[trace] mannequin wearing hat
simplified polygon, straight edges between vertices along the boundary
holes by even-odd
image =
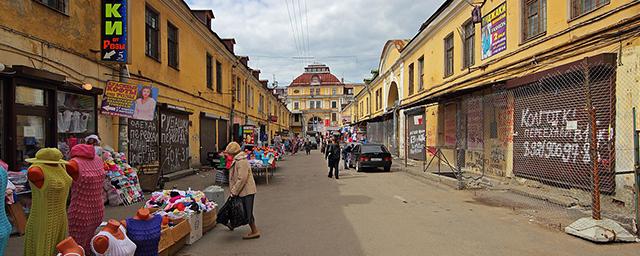
[[[68,226],[66,207],[66,203],[73,177],[77,178],[78,174],[77,169],[70,168],[66,168],[68,162],[62,159],[63,157],[62,153],[56,148],[43,148],[38,151],[35,158],[24,160],[32,164],[28,171],[28,177],[32,190],[32,205],[26,228],[26,232],[24,246],[24,255],[43,256],[49,256],[55,254],[57,244],[65,239]]]
[[[97,255],[122,256],[129,256],[134,255],[137,247],[128,237],[125,230],[124,224],[112,219],[108,221],[106,226],[95,236],[93,238],[90,245],[94,254]]]

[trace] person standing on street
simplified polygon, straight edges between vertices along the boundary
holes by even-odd
[[[304,147],[305,149],[306,155],[310,155],[311,147],[311,143],[309,139],[306,139],[304,143]]]
[[[348,164],[350,160],[350,155],[352,151],[352,144],[346,144],[343,149],[342,153],[344,164],[344,169],[347,170],[349,169],[349,165]]]
[[[260,237],[261,235],[256,226],[253,214],[253,210],[255,195],[257,192],[256,186],[247,157],[246,153],[242,152],[239,144],[235,142],[231,142],[226,146],[225,154],[233,157],[232,163],[230,169],[229,184],[231,197],[239,197],[242,201],[247,216],[250,216],[249,224],[251,232],[243,237],[243,239],[255,239]]]
[[[341,155],[340,152],[341,152],[340,148],[339,141],[333,138],[330,139],[331,143],[327,146],[325,155],[328,160],[328,164],[329,170],[328,177],[331,178],[335,175],[335,179],[339,179],[339,163]]]

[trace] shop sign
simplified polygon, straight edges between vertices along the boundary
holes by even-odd
[[[127,63],[127,34],[127,0],[102,0],[101,25],[101,60],[104,61]]]
[[[274,123],[277,123],[278,121],[278,117],[274,115],[270,115],[272,116],[269,116],[269,120]]]
[[[104,114],[149,121],[153,120],[158,96],[159,92],[158,88],[140,84],[136,85],[125,83],[112,81],[108,81],[104,91],[101,108],[101,113]]]
[[[507,46],[506,29],[507,29],[506,8],[506,2],[497,7],[482,18],[482,30],[481,34],[482,38],[482,58],[483,60],[506,50]]]
[[[246,125],[244,126],[243,127],[243,132],[244,144],[255,144],[255,127],[250,125]]]

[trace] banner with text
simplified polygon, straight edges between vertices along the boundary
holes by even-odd
[[[506,31],[507,27],[506,10],[506,2],[497,7],[482,18],[482,30],[481,34],[482,38],[482,58],[483,60],[506,50],[507,46]]]
[[[104,91],[101,107],[101,113],[104,114],[124,117],[148,121],[153,120],[158,96],[159,92],[158,88],[140,84],[141,85],[136,85],[125,83],[112,81],[108,81]]]
[[[113,62],[126,63],[128,58],[127,43],[128,32],[127,29],[127,17],[128,13],[127,8],[127,0],[102,0],[101,25],[101,60]]]

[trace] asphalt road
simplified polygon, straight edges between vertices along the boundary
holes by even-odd
[[[267,185],[262,177],[257,177],[258,189],[255,208],[256,223],[263,233],[261,239],[245,241],[240,238],[249,230],[245,227],[230,231],[220,224],[195,244],[184,248],[179,254],[185,256],[228,255],[435,255],[441,256],[522,255],[549,256],[580,255],[640,255],[640,244],[628,244],[596,245],[532,222],[526,216],[518,215],[512,210],[474,199],[473,192],[459,191],[400,172],[374,172],[356,173],[352,170],[343,173],[340,180],[328,179],[326,163],[318,151],[313,151],[312,155],[297,154],[279,163],[279,169]],[[211,172],[205,172],[169,183],[167,187],[202,189],[212,184],[214,179]],[[107,207],[105,217],[120,219],[132,215],[141,204],[124,207]],[[22,255],[22,237],[11,237],[6,255]]]
[[[310,157],[302,154],[290,157],[280,164],[280,168],[268,185],[259,179],[255,210],[257,224],[263,235],[259,240],[241,241],[241,236],[249,230],[245,228],[229,231],[224,227],[218,227],[204,236],[201,241],[184,249],[180,255],[397,255],[595,255],[640,255],[640,244],[596,245],[530,222],[527,218],[513,213],[510,209],[485,205],[474,200],[471,193],[452,189],[424,181],[401,172],[368,172],[364,173],[346,172],[337,180],[327,178],[327,167],[319,151],[314,151]]]

